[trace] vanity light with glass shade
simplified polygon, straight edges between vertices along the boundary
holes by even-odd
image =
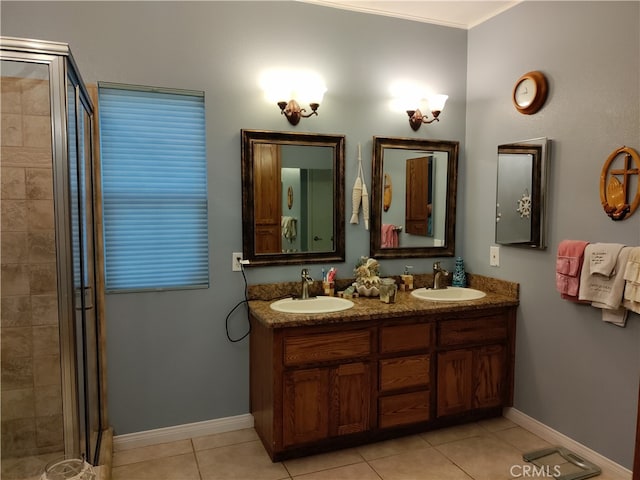
[[[277,69],[271,69],[266,71],[261,75],[260,84],[268,101],[277,103],[282,115],[285,115],[290,124],[297,125],[301,118],[307,118],[314,115],[318,115],[317,111],[327,89],[323,80],[317,73],[307,70]],[[309,114],[300,104],[308,104],[311,110]]]
[[[435,94],[431,88],[421,83],[410,80],[400,80],[390,84],[391,102],[391,109],[394,111],[405,111],[409,117],[409,122],[412,129],[416,131],[420,128],[422,124],[429,124],[440,120],[439,117],[443,110],[449,95],[439,94]],[[431,112],[432,118],[422,112],[427,112]]]
[[[441,113],[448,98],[448,95],[439,94],[432,95],[428,98],[427,103],[428,107],[431,111],[433,118],[429,119],[427,115],[423,114],[419,108],[414,110],[409,109],[406,111],[409,118],[409,122],[413,130],[416,131],[420,128],[422,124],[429,124],[439,120],[439,116]]]

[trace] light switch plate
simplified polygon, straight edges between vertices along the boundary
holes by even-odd
[[[500,267],[499,266],[499,246],[490,246],[490,266]]]

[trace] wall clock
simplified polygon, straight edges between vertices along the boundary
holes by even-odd
[[[514,106],[520,113],[528,115],[535,114],[543,105],[547,97],[548,90],[548,86],[546,78],[542,72],[538,71],[531,71],[520,77],[515,84],[512,94],[512,98]]]

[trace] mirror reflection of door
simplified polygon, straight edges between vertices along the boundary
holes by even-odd
[[[409,234],[423,236],[433,236],[432,217],[432,194],[430,186],[431,182],[431,172],[432,160],[431,156],[425,156],[423,157],[406,159],[406,204],[405,217],[406,233]]]
[[[329,199],[333,199],[333,184],[332,179],[333,175],[331,170],[310,169],[308,173],[308,195],[309,199],[308,218],[309,218],[308,239],[309,250],[318,252],[329,251],[333,250],[333,209],[327,209]]]
[[[302,187],[305,181],[303,177],[305,173],[299,168],[292,168],[284,167],[281,169],[282,189],[282,210],[281,231],[282,253],[291,253],[303,251],[302,242],[304,235],[300,230],[299,225],[299,220],[305,216],[302,213],[303,203],[301,197]],[[288,201],[291,197],[292,201]]]
[[[333,151],[331,147],[323,146],[293,145],[280,145],[281,171],[282,185],[281,189],[282,201],[282,253],[319,252],[331,252],[334,248],[333,238],[334,198],[334,170],[332,161]],[[288,208],[288,185],[292,186],[294,202],[291,209]]]

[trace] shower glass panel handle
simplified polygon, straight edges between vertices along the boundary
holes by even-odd
[[[75,289],[74,292],[75,297],[74,300],[75,310],[81,310],[83,309],[88,310],[94,308],[93,299],[93,290],[91,286],[87,286],[82,289]],[[84,299],[81,298],[82,292],[84,293]]]

